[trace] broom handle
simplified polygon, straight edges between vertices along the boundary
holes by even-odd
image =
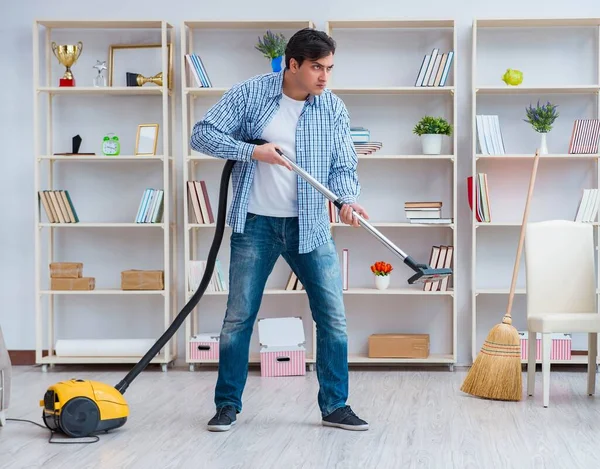
[[[533,168],[530,179],[529,188],[524,211],[517,254],[514,266],[507,310],[502,323],[508,324],[512,324],[512,319],[511,314],[516,285],[520,263],[521,256],[524,244],[525,232],[528,217],[530,202],[533,192],[539,158],[539,151],[536,151],[534,159]]]

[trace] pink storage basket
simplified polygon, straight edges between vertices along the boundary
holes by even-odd
[[[572,339],[569,334],[553,333],[552,335],[552,345],[550,355],[550,360],[570,360],[572,356]],[[520,331],[519,333],[521,345],[521,357],[524,361],[528,359],[528,331]],[[537,332],[536,345],[536,360],[541,360],[542,347],[541,334]]]
[[[262,318],[258,320],[259,339],[261,346],[260,354],[261,376],[266,377],[291,376],[301,376],[306,374],[306,357],[304,329],[302,319],[298,317],[290,317],[288,318]]]
[[[216,333],[214,334],[202,334],[194,336],[188,341],[190,360],[219,360],[219,340],[220,334]]]

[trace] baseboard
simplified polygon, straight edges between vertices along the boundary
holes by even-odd
[[[20,366],[35,365],[36,361],[35,360],[36,353],[35,350],[8,350],[9,357],[13,366]],[[48,352],[45,349],[41,355],[46,356]]]

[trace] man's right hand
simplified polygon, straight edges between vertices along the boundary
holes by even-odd
[[[271,164],[277,164],[285,167],[289,170],[293,170],[292,169],[291,165],[276,151],[277,149],[281,151],[280,147],[272,143],[268,143],[260,145],[256,145],[253,152],[252,157],[255,160]]]

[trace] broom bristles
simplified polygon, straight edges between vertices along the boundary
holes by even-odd
[[[522,396],[521,346],[518,332],[511,324],[511,318],[506,316],[502,322],[492,328],[462,386],[461,391],[479,397],[498,400],[513,401],[520,401]]]

